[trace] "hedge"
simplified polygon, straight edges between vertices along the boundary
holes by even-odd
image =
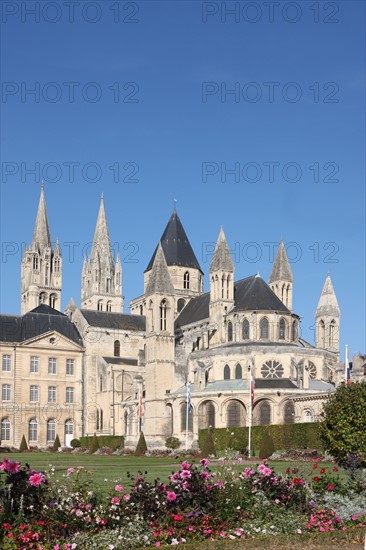
[[[124,436],[98,436],[99,447],[109,447],[113,449],[118,449],[124,447]],[[93,439],[93,436],[84,436],[79,438],[81,447],[86,448],[90,448],[91,443]]]
[[[251,447],[258,453],[261,442],[266,431],[271,436],[276,450],[281,450],[286,448],[299,449],[311,448],[312,449],[323,449],[323,445],[320,437],[320,422],[306,423],[275,425],[261,425],[253,426],[251,432]],[[216,450],[220,450],[231,449],[243,452],[247,449],[248,443],[248,427],[229,427],[213,429],[213,439]],[[199,432],[199,445],[202,450],[208,429],[201,429]]]

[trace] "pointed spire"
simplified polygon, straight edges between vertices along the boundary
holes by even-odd
[[[61,249],[59,244],[59,240],[57,238],[56,243],[54,251],[54,256],[61,256]]]
[[[285,246],[282,239],[281,239],[280,243],[273,266],[269,281],[270,284],[276,281],[285,281],[293,283],[294,279],[286,251]]]
[[[168,269],[167,264],[161,243],[159,242],[154,261],[148,283],[146,288],[145,295],[147,296],[151,295],[155,293],[170,294],[174,294],[174,287],[171,280]]]
[[[120,254],[118,249],[116,259],[116,266],[120,266],[119,267],[121,266]]]
[[[41,250],[47,247],[51,247],[51,243],[50,234],[47,215],[45,199],[44,190],[44,184],[42,180],[41,191],[37,214],[33,235],[32,244],[34,246],[38,246]]]
[[[89,261],[93,262],[99,257],[102,266],[106,264],[109,265],[113,265],[113,260],[111,248],[110,243],[110,239],[106,216],[104,204],[104,197],[102,192],[100,205],[95,230],[91,254],[89,260]]]
[[[323,316],[327,316],[340,317],[340,311],[337,299],[329,273],[328,272],[326,278],[320,298],[318,304],[316,312],[316,317]]]
[[[234,272],[234,265],[232,259],[231,254],[229,250],[224,232],[221,226],[220,230],[209,271],[211,273],[219,270],[232,273]]]

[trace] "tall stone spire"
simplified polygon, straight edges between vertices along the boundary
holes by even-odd
[[[288,309],[292,310],[292,296],[294,279],[288,258],[283,240],[281,239],[271,272],[269,279],[269,283],[271,288]]]
[[[82,273],[81,307],[85,309],[114,312],[121,312],[123,308],[122,285],[122,270],[120,260],[115,267],[112,251],[104,203],[104,198],[102,194],[94,235],[91,253],[89,259],[84,262]]]
[[[156,293],[163,294],[174,294],[174,287],[171,280],[169,273],[167,264],[161,243],[159,242],[151,272],[148,283],[146,289],[145,295],[149,296]]]
[[[315,314],[316,324],[316,347],[322,348],[339,354],[340,326],[340,310],[329,272],[328,272]]]
[[[61,309],[62,267],[61,249],[58,240],[53,251],[52,247],[48,222],[43,181],[41,191],[31,246],[26,248],[22,259],[21,270],[21,310],[22,314],[35,308],[41,304],[45,304],[55,309]]]
[[[224,271],[228,273],[234,273],[234,265],[232,259],[231,254],[229,250],[224,232],[221,226],[214,253],[209,270],[210,274],[219,270]]]

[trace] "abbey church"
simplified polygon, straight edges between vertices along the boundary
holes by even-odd
[[[130,302],[130,314],[124,313],[122,266],[119,256],[113,258],[103,196],[100,204],[91,252],[82,267],[80,306],[70,299],[65,311],[61,313],[62,271],[62,251],[58,243],[52,247],[43,186],[42,188],[31,245],[25,249],[21,265],[21,315],[2,314],[0,342],[2,366],[1,444],[19,446],[23,434],[30,446],[45,447],[51,445],[58,433],[63,446],[83,435],[124,435],[126,446],[134,446],[142,429],[149,447],[163,447],[168,436],[174,436],[190,446],[197,442],[199,429],[209,427],[247,426],[252,378],[254,383],[252,416],[253,424],[278,424],[318,420],[324,400],[340,380],[339,347],[340,311],[330,276],[326,276],[315,313],[317,339],[313,345],[299,337],[300,316],[291,308],[296,287],[284,243],[280,242],[268,283],[257,274],[235,281],[235,269],[223,229],[219,233],[206,281],[209,285],[208,292],[204,292],[204,275],[176,210],[172,214],[141,278],[143,293]]]

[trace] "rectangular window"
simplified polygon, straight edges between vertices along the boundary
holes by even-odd
[[[74,403],[74,388],[72,387],[66,387],[66,403]]]
[[[72,359],[67,359],[66,362],[66,375],[73,375],[74,373],[74,360]]]
[[[52,386],[48,387],[48,403],[55,403],[56,401],[56,386]]]
[[[31,356],[30,361],[30,372],[33,373],[38,373],[39,369],[39,357],[35,356]]]
[[[10,384],[3,384],[2,387],[2,401],[10,401],[11,399],[11,388]]]
[[[2,371],[5,372],[10,372],[11,370],[11,356],[9,355],[3,355],[2,358]]]
[[[49,358],[48,363],[48,374],[56,374],[56,370],[57,362],[56,358]]]
[[[38,424],[36,420],[34,419],[33,419],[29,421],[29,428],[28,435],[29,441],[37,441],[38,435]]]
[[[30,388],[30,401],[33,402],[38,402],[39,398],[39,389],[38,385],[31,385]]]
[[[5,418],[1,421],[1,432],[0,436],[2,441],[10,441],[10,423],[9,419]]]

